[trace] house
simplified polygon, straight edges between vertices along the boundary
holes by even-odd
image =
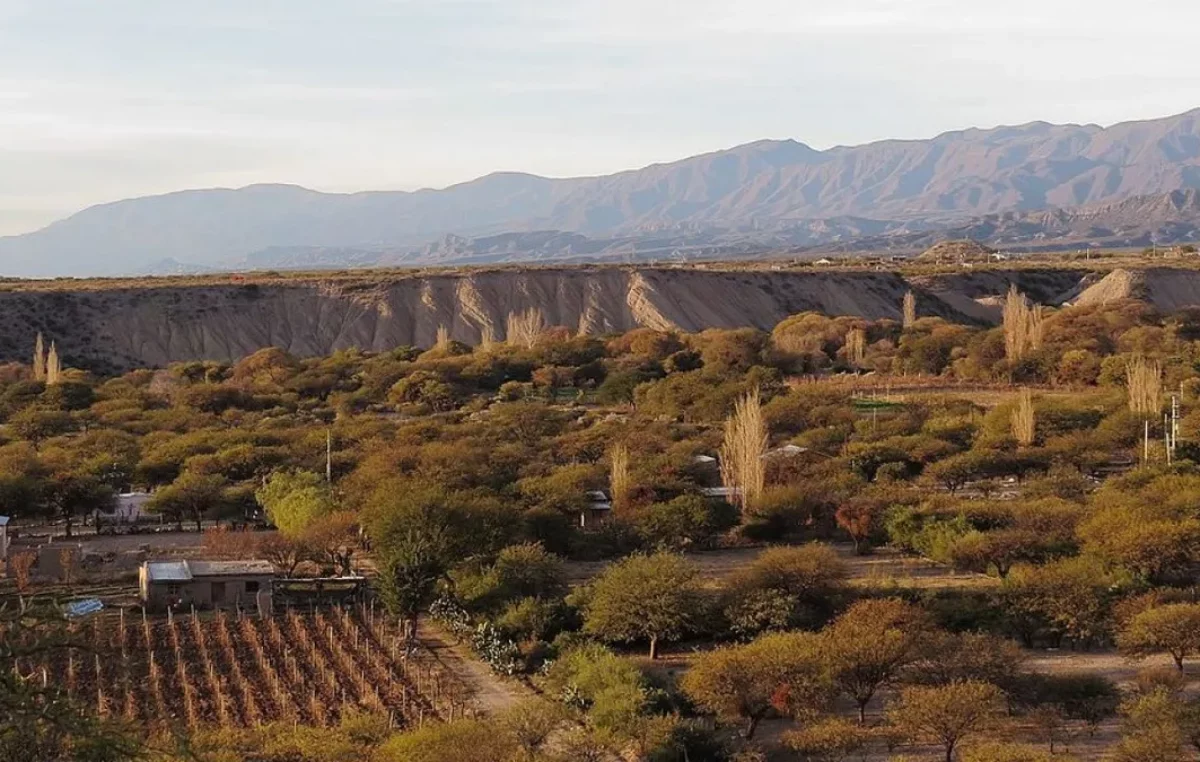
[[[581,527],[586,527],[594,523],[602,523],[610,516],[613,508],[611,499],[603,490],[594,490],[586,492],[587,507],[580,512],[579,521]]]
[[[161,611],[175,607],[186,608],[234,608],[255,609],[262,613],[270,612],[272,606],[274,567],[270,562],[262,560],[231,561],[183,560],[179,561],[156,561],[143,563],[139,571],[139,585],[140,597],[148,610]]]
[[[10,520],[8,516],[0,516],[0,561],[7,561],[8,550],[10,543],[10,538],[8,534],[8,527]]]
[[[705,487],[700,489],[701,495],[712,500],[721,500],[732,504],[741,498],[741,488],[721,486],[722,487]]]
[[[98,527],[103,523],[125,525],[135,524],[147,514],[146,507],[152,496],[149,492],[132,491],[125,493],[118,493],[115,497],[113,512],[108,512],[99,510],[95,511],[94,518]]]
[[[808,448],[797,446],[793,444],[789,444],[768,451],[761,456],[764,460],[780,458],[792,458],[808,452]]]

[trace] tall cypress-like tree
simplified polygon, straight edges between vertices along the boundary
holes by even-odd
[[[47,356],[45,368],[45,380],[48,385],[54,385],[59,383],[61,379],[61,362],[54,342],[51,342],[50,348]]]
[[[46,362],[44,342],[42,333],[38,332],[36,337],[33,361],[33,370],[34,380],[43,382],[46,378]]]

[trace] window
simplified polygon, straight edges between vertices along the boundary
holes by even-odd
[[[259,592],[260,586],[260,581],[247,581],[245,584],[245,590],[247,594],[255,594]]]
[[[166,587],[168,596],[174,597],[178,597],[181,592],[181,586],[177,583],[169,583]]]

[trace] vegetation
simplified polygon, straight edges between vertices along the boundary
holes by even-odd
[[[372,572],[378,607],[275,616],[96,617],[66,627],[78,643],[64,650],[20,653],[4,665],[12,701],[26,713],[50,700],[33,689],[59,691],[67,730],[0,728],[2,749],[73,749],[81,734],[102,739],[120,721],[166,733],[157,719],[174,716],[200,758],[309,759],[734,759],[778,742],[805,759],[834,760],[934,744],[947,759],[1032,760],[1071,733],[1122,728],[1114,759],[1179,759],[1200,736],[1185,669],[1200,649],[1194,592],[1200,553],[1200,319],[1191,311],[1165,316],[1133,301],[1044,311],[1014,290],[998,328],[917,316],[915,295],[902,305],[903,322],[800,314],[767,331],[715,329],[691,336],[647,329],[601,338],[550,325],[538,310],[510,315],[508,340],[469,348],[441,333],[436,346],[303,359],[269,348],[234,363],[198,362],[104,377],[66,366],[51,380],[46,331],[31,365],[0,366],[0,513],[70,535],[111,509],[113,492],[133,487],[154,491],[150,509],[162,526],[203,530],[206,555],[267,558],[288,576]],[[464,698],[420,662],[416,626],[430,615],[498,672],[534,682],[545,699],[490,716],[473,716]],[[1024,655],[1042,647],[1171,659],[1182,676],[1157,673],[1122,691],[1098,675],[1035,675]],[[39,591],[31,552],[22,548],[12,556],[13,606]],[[861,570],[909,555],[938,578],[886,579]],[[737,547],[738,566],[715,572],[703,550]],[[1168,390],[1178,390],[1178,437],[1162,426]],[[234,527],[262,516],[279,531],[250,533]],[[70,585],[89,584],[87,565],[71,563]],[[778,720],[786,734],[762,732]]]

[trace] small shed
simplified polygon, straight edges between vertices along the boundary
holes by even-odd
[[[231,608],[256,609],[263,613],[271,611],[275,570],[270,562],[262,560],[230,561],[182,560],[178,561],[153,561],[144,563],[139,570],[140,597],[148,610],[161,611],[173,607],[206,609]]]
[[[602,490],[593,490],[586,492],[587,508],[581,511],[579,515],[580,527],[586,527],[595,523],[601,523],[608,519],[611,514],[613,507],[611,498]]]

